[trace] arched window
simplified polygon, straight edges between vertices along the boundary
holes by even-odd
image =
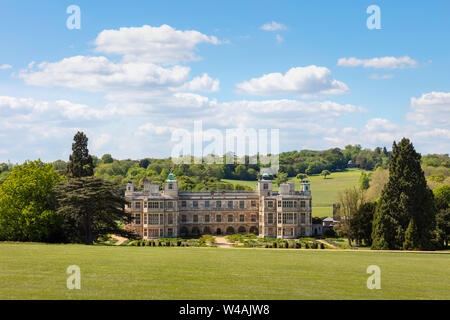
[[[259,234],[258,229],[257,227],[252,226],[249,231],[249,232],[254,234],[257,235]]]
[[[200,231],[198,227],[193,227],[192,230],[192,234],[195,235],[200,235]]]
[[[219,228],[217,228],[216,233],[217,235],[221,235],[222,233],[221,229]]]
[[[183,236],[184,236],[188,235],[189,231],[187,227],[182,227],[180,230],[180,235]]]
[[[243,226],[241,226],[240,228],[239,226],[238,233],[243,234],[247,233],[246,232],[246,228]]]
[[[209,227],[205,227],[204,230],[204,234],[212,234],[211,229]]]
[[[234,234],[235,233],[234,228],[230,226],[230,227],[227,228],[226,231],[227,234]]]

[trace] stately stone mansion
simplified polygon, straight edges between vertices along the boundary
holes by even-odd
[[[133,230],[145,239],[207,234],[218,235],[241,233],[253,233],[262,237],[294,238],[312,235],[311,196],[309,181],[302,181],[301,190],[296,191],[293,183],[280,184],[279,191],[272,191],[272,182],[265,174],[258,182],[257,191],[217,191],[195,192],[179,191],[177,182],[172,173],[164,183],[164,190],[160,190],[158,184],[150,183],[144,183],[144,191],[135,191],[133,185],[130,181],[126,186],[125,197],[127,201],[126,211],[131,213],[134,221],[126,227]]]

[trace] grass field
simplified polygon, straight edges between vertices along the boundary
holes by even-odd
[[[450,299],[450,280],[449,276],[450,254],[437,254],[314,251],[250,249],[197,248],[167,248],[26,244],[0,243],[0,299]],[[81,290],[67,290],[66,285],[66,270],[69,265],[78,265],[81,269]],[[381,269],[381,290],[369,290],[366,286],[368,275],[365,271],[369,265],[378,265]]]
[[[313,211],[313,216],[317,217],[332,216],[332,204],[337,202],[338,193],[346,188],[358,185],[359,177],[362,170],[356,169],[349,169],[346,171],[333,173],[326,179],[318,175],[314,175],[307,177],[311,184]],[[248,186],[256,190],[257,181],[252,181],[234,180],[224,179],[222,180],[234,184],[238,184]],[[295,178],[290,178],[289,182],[295,182],[297,191],[300,187],[300,181]],[[273,186],[274,190],[278,190],[278,186],[274,184]]]

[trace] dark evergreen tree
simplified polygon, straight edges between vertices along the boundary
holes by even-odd
[[[351,235],[358,241],[359,245],[363,243],[369,247],[372,243],[372,223],[376,206],[376,202],[368,202],[360,205],[360,206],[356,212],[352,217],[350,223]]]
[[[414,218],[412,218],[406,230],[405,235],[405,240],[403,244],[403,249],[408,250],[421,250],[419,249],[421,248],[416,245],[420,244],[421,239],[419,238],[420,234],[417,226],[414,220]]]
[[[450,209],[448,206],[446,209],[442,209],[437,213],[436,217],[436,221],[437,229],[436,227],[437,235],[437,240],[438,244],[441,248],[448,247],[450,238]]]
[[[72,145],[72,149],[73,153],[70,155],[69,162],[67,166],[67,176],[70,178],[78,178],[82,177],[93,176],[94,172],[94,167],[93,160],[87,148],[88,140],[87,136],[82,132],[78,132],[74,137],[74,142]]]
[[[432,191],[428,188],[424,174],[421,168],[421,156],[415,151],[413,146],[409,139],[403,138],[398,145],[394,142],[389,166],[389,179],[383,189],[379,204],[376,210],[373,224],[372,241],[372,249],[401,249],[405,247],[424,250],[432,249],[433,230],[435,223],[435,209]],[[405,245],[405,235],[406,229],[410,226],[408,236],[407,242]]]
[[[131,221],[131,215],[124,211],[125,202],[120,185],[95,177],[80,177],[82,178],[69,179],[62,182],[55,186],[55,192],[57,203],[57,214],[63,217],[64,221],[63,228],[69,242],[92,244],[100,236],[110,234],[117,234],[132,238],[134,235],[122,229],[121,225]]]

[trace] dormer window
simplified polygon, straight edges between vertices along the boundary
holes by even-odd
[[[263,188],[264,190],[268,190],[268,184],[266,183],[264,183]]]
[[[168,188],[170,190],[174,189],[173,188],[173,184],[171,183],[169,183]]]

